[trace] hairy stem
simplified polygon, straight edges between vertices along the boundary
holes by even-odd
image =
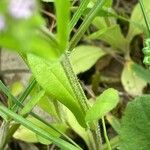
[[[64,57],[61,63],[68,79],[73,90],[78,101],[80,106],[85,114],[85,112],[86,112],[88,108],[87,99],[81,86],[79,82],[77,77],[74,72],[71,64],[69,58],[68,53],[66,53],[65,52]]]

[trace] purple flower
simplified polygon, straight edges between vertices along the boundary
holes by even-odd
[[[32,16],[34,11],[35,11],[36,7],[36,1],[34,0],[10,0],[9,3],[9,11],[11,15],[12,16],[17,19],[24,19],[28,18]]]
[[[0,31],[2,31],[5,27],[5,19],[1,14],[0,16]]]

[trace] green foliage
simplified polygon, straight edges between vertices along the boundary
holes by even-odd
[[[150,95],[144,95],[134,99],[133,101],[128,104],[123,117],[122,120],[120,132],[120,137],[121,141],[120,142],[120,146],[119,146],[121,150],[135,150],[133,149],[142,150],[149,150],[150,144],[149,140],[150,138],[150,133],[149,135],[150,130],[149,125],[150,127],[150,114],[149,110],[150,104]]]
[[[84,116],[74,94],[69,82],[61,65],[59,62],[50,62],[43,59],[37,56],[30,54],[28,54],[28,61],[33,74],[38,82],[43,88],[50,96],[52,99],[57,100],[58,100],[67,107],[71,110],[78,120],[81,125],[84,126],[85,126]]]
[[[57,49],[54,46],[53,48],[53,44],[50,44],[51,42],[47,36],[42,33],[39,29],[45,24],[43,19],[40,15],[38,8],[37,10],[38,4],[35,5],[37,5],[35,10],[33,11],[33,15],[25,19],[19,18],[15,18],[9,14],[8,9],[3,10],[2,14],[5,15],[5,23],[6,25],[4,31],[0,32],[0,46],[6,48],[10,50],[15,50],[13,51],[21,52],[25,54],[30,52],[43,57],[50,60],[57,59],[59,54]],[[1,2],[0,4],[1,6]]]
[[[101,95],[96,98],[96,101],[92,107],[87,111],[85,120],[87,121],[85,122],[91,122],[99,119],[106,115],[106,114],[114,108],[115,108],[119,101],[119,96],[117,90],[111,88],[109,89],[108,89],[101,94]]]
[[[45,91],[40,91],[39,93],[35,93],[37,94],[35,95],[27,102],[25,106],[21,111],[20,113],[21,115],[25,115],[31,111],[40,100],[44,95],[45,93]]]
[[[137,77],[138,76],[147,82],[150,83],[150,71],[147,69],[145,69],[141,66],[137,64],[133,64],[132,67],[132,68],[134,71],[136,75],[137,73]]]
[[[127,37],[127,38],[130,42],[133,38],[135,36],[144,32],[148,32],[146,30],[146,26],[144,18],[139,4],[137,4],[134,9],[131,16],[130,21],[129,31]],[[149,20],[150,20],[149,15],[150,13],[149,8],[150,10],[149,0],[143,0],[144,6],[145,6],[145,10],[147,14]]]
[[[133,71],[132,66],[133,65],[135,64],[131,61],[128,61],[124,66],[124,68],[122,72],[121,79],[122,85],[123,85],[125,90],[131,95],[133,96],[142,95],[144,87],[147,85],[146,81],[143,80],[143,79],[136,75],[137,74]]]
[[[71,20],[69,26],[70,24],[70,30],[71,32],[74,26],[75,26],[82,15],[84,11],[87,7],[87,6],[90,1],[91,0],[82,0],[80,5],[78,9],[73,16]]]
[[[127,46],[127,42],[122,33],[121,32],[119,25],[113,25],[115,26],[106,27],[94,33],[89,36],[90,39],[102,39],[100,40],[104,41],[109,44],[114,48],[121,49],[119,50],[125,51],[125,50]]]
[[[69,25],[70,13],[69,8],[70,10],[70,1],[68,0],[55,0],[56,11],[57,23],[57,36],[60,47],[60,51],[63,52],[66,50],[67,50],[68,46],[69,36]]]
[[[56,21],[56,28],[54,28],[53,33],[44,27],[45,23],[44,19],[41,17],[39,4],[37,2],[31,16],[24,18],[15,18],[8,10],[9,0],[0,0],[0,16],[5,17],[5,28],[0,31],[0,46],[17,52],[21,55],[31,70],[34,78],[24,91],[17,84],[12,86],[12,94],[2,82],[0,82],[0,88],[8,97],[8,108],[0,103],[0,115],[4,119],[3,124],[10,126],[6,132],[2,132],[1,138],[5,137],[1,147],[5,146],[12,136],[17,139],[29,142],[39,142],[45,144],[49,144],[53,143],[62,149],[69,150],[82,149],[64,133],[68,128],[77,133],[85,142],[89,150],[97,150],[103,145],[101,139],[101,133],[98,133],[98,121],[102,118],[102,124],[105,140],[104,149],[111,149],[110,144],[114,149],[118,144],[118,137],[116,137],[109,142],[106,131],[104,115],[110,124],[120,135],[121,142],[120,145],[121,150],[131,149],[140,149],[147,150],[150,145],[148,144],[149,135],[148,122],[149,113],[148,109],[149,105],[149,95],[138,97],[127,106],[121,125],[116,117],[109,112],[116,107],[119,101],[119,95],[117,90],[110,88],[105,91],[100,95],[96,97],[96,100],[91,107],[82,87],[81,86],[76,75],[84,72],[91,68],[99,59],[108,54],[117,59],[123,56],[125,60],[121,76],[121,80],[123,87],[127,93],[132,96],[142,95],[143,89],[150,81],[150,73],[145,69],[136,65],[130,57],[130,44],[135,35],[144,33],[145,29],[145,25],[139,5],[135,6],[130,20],[118,15],[114,10],[110,8],[112,4],[113,0],[82,0],[77,8],[73,0],[41,0],[44,2],[49,2],[55,7]],[[129,30],[127,36],[124,36],[118,23],[118,19],[122,19],[129,22]],[[52,118],[48,123],[42,114],[35,114],[32,110],[37,107]],[[148,16],[149,5],[148,0],[144,0],[145,9]],[[149,56],[149,40],[144,51],[145,56]],[[82,37],[87,45],[83,45],[82,40],[80,46],[76,46]],[[72,32],[76,24],[82,22],[80,26],[76,26],[75,34]],[[102,40],[101,49],[96,41]],[[95,67],[97,72],[100,68]],[[0,131],[5,131],[2,127]],[[18,98],[13,97],[19,95]],[[72,15],[71,21],[70,14]]]
[[[16,122],[21,123],[21,124],[35,133],[41,136],[47,140],[54,142],[55,144],[59,146],[63,149],[68,150],[72,149],[73,150],[78,150],[80,149],[76,147],[61,139],[59,139],[53,136],[48,132],[39,127],[35,124],[19,115],[15,114],[15,113],[4,106],[2,105],[0,105],[0,112],[7,114],[7,116],[8,116],[14,119]]]
[[[14,138],[22,140],[28,142],[33,143],[37,143],[39,142],[45,144],[51,144],[51,141],[47,140],[45,140],[45,139],[34,132],[23,126],[20,126],[18,130],[17,130],[13,136]],[[51,128],[46,125],[40,121],[32,117],[28,117],[27,120],[28,120],[35,124],[39,127],[46,131],[55,137],[60,137],[61,135],[61,134],[55,131]],[[56,128],[57,128],[63,132],[65,132],[67,128],[63,124],[49,123]]]
[[[105,53],[101,48],[93,46],[85,46],[81,45],[83,46],[79,46],[75,48],[72,52],[70,56],[70,60],[73,66],[73,68],[76,74],[78,74],[86,71],[92,67],[96,62],[97,60],[105,55]]]

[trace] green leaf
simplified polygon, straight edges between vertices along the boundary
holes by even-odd
[[[24,19],[16,19],[10,16],[6,9],[3,13],[3,14],[5,18],[6,26],[4,31],[2,32],[0,32],[0,46],[8,49],[11,50],[26,54],[26,53],[30,52],[40,56],[51,60],[52,59],[57,59],[60,55],[58,49],[53,45],[55,45],[54,41],[53,41],[46,36],[41,30],[43,30],[41,28],[45,25],[44,20],[39,12],[38,5],[35,7],[37,8],[32,16],[28,18]],[[6,6],[9,4],[5,4]]]
[[[69,49],[70,51],[75,48],[77,44],[80,40],[90,25],[95,17],[96,17],[97,14],[100,10],[104,4],[105,2],[105,0],[98,0],[91,10],[90,11],[86,16],[84,20],[83,21],[83,22],[78,29],[78,30],[72,38],[70,42]]]
[[[149,150],[150,146],[150,141],[149,143],[150,135],[150,95],[144,95],[134,99],[132,102],[129,102],[125,111],[124,116],[122,119],[121,127],[120,132],[120,149],[123,150]]]
[[[75,117],[71,111],[65,107],[63,107],[63,109],[65,113],[64,118],[69,126],[69,128],[70,126],[72,130],[82,138],[90,150],[91,139],[90,141],[89,135],[87,130],[80,125],[77,121]]]
[[[146,69],[141,66],[137,64],[133,64],[132,68],[136,75],[143,79],[145,81],[149,83],[150,83],[150,70]]]
[[[86,122],[91,122],[99,119],[104,116],[110,111],[114,108],[115,108],[119,101],[119,98],[118,91],[112,88],[108,88],[110,89],[105,90],[101,95],[96,98],[96,101],[94,105],[87,111],[86,116],[85,118]]]
[[[70,56],[70,59],[73,66],[73,68],[76,74],[78,74],[86,71],[92,67],[96,62],[99,58],[105,55],[105,53],[101,48],[93,46],[78,46],[80,47],[76,47],[72,52]]]
[[[83,14],[84,10],[86,9],[88,4],[90,1],[91,0],[82,0],[80,5],[79,6],[77,10],[73,16],[69,24],[70,31],[70,33],[80,18]]]
[[[127,38],[130,42],[133,38],[135,36],[144,32],[144,31],[148,31],[147,30],[144,18],[142,12],[142,11],[139,4],[137,4],[134,9],[131,16],[129,30],[127,37]],[[148,20],[150,20],[150,11],[149,11],[150,9],[149,0],[143,0],[143,1],[145,8],[146,13],[148,17]]]
[[[69,35],[69,28],[70,12],[70,0],[55,0],[56,13],[57,19],[57,35],[60,46],[60,49],[63,53],[66,49],[67,47],[68,49]]]
[[[95,17],[95,18],[92,23],[96,28],[100,30],[108,28],[108,26],[104,17],[100,17],[99,16]],[[116,25],[116,19],[112,17],[108,18],[107,18],[111,25],[112,26]],[[101,11],[102,11],[102,10],[101,9]],[[106,15],[106,12],[105,13]]]
[[[20,111],[21,115],[24,115],[30,112],[40,100],[44,95],[45,93],[45,91],[41,90],[43,91],[41,91],[32,97],[30,98],[32,99],[29,99],[25,106],[21,111],[21,113]]]
[[[79,148],[75,147],[75,146],[59,138],[57,138],[53,136],[48,132],[37,126],[37,125],[26,119],[21,116],[18,115],[4,106],[2,105],[0,105],[0,112],[4,113],[9,117],[13,118],[16,122],[21,123],[21,124],[35,133],[41,136],[47,140],[51,141],[61,148],[65,150],[71,150],[69,149],[75,150],[79,150]]]
[[[119,25],[113,25],[113,26],[106,28],[103,29],[96,32],[95,32],[88,37],[93,40],[94,39],[99,39],[109,44],[114,48],[116,48],[120,50],[125,51],[127,46],[127,42],[122,33],[121,32]]]
[[[15,82],[11,85],[10,89],[11,87],[11,92],[14,96],[18,96],[23,90],[24,87],[23,86],[21,82]]]
[[[35,133],[28,129],[23,126],[20,126],[18,130],[17,130],[13,136],[14,138],[25,141],[26,142],[35,143],[39,142],[43,144],[51,144],[51,141],[47,140]],[[39,127],[46,131],[55,137],[60,137],[61,135],[61,134],[55,131],[51,128],[46,125],[40,121],[32,117],[28,117],[27,119],[38,126]],[[62,132],[65,132],[67,128],[62,124],[59,124],[49,123],[53,126],[58,129]]]
[[[39,57],[32,54],[28,54],[28,59],[29,65],[37,81],[50,96],[52,99],[60,101],[63,104],[71,110],[76,117],[80,124],[85,127],[86,125],[84,120],[84,116],[83,112],[82,112],[77,100],[76,101],[75,95],[68,80],[64,71],[60,63],[61,62],[53,62],[47,61]]]
[[[138,76],[136,74],[132,69],[132,65],[135,64],[131,61],[129,61],[125,63],[123,71],[121,77],[121,81],[124,88],[130,95],[134,96],[141,95],[143,90],[147,83],[142,79]]]
[[[43,109],[43,111],[48,113],[49,114],[53,117],[58,118],[58,115],[55,108],[54,103],[55,100],[50,99],[46,94],[43,98],[41,98],[37,105],[38,106],[42,109]],[[50,108],[52,109],[49,109]]]

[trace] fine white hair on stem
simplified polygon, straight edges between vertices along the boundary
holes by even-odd
[[[9,3],[9,7],[8,7],[10,15],[17,19],[26,19],[32,16],[34,11],[35,11],[36,7],[36,1],[34,0],[10,0]]]

